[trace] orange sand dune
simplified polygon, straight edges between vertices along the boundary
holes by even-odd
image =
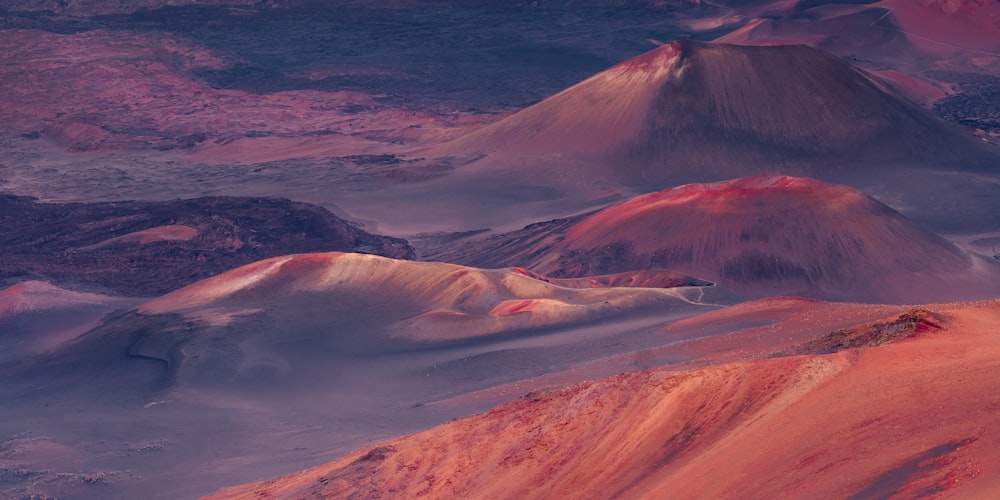
[[[415,498],[664,498],[887,497],[988,498],[1000,491],[1000,432],[994,423],[999,400],[996,375],[1000,366],[1000,301],[929,307],[937,325],[890,344],[818,355],[810,354],[720,365],[683,373],[660,370],[632,373],[542,393],[533,393],[481,415],[458,420],[418,434],[366,447],[329,464],[272,480],[222,490],[208,498]]]
[[[49,463],[24,462],[31,481],[12,485],[15,497],[45,492],[60,497],[64,490],[38,483],[80,481],[66,471],[104,472],[112,483],[74,489],[84,496],[141,497],[151,491],[181,492],[173,496],[204,494],[219,487],[321,463],[377,439],[418,431],[491,406],[475,402],[458,407],[431,404],[438,400],[570,367],[579,363],[660,344],[659,328],[664,324],[736,302],[717,286],[687,286],[676,288],[568,288],[509,269],[482,270],[449,264],[412,262],[358,254],[326,253],[288,255],[237,268],[105,318],[98,326],[46,353],[32,345],[18,351],[32,356],[11,356],[5,320],[0,316],[0,398],[9,407],[3,422],[7,437],[28,431],[80,452],[86,462],[76,465],[55,450],[48,454]],[[117,437],[105,446],[89,446],[107,427]],[[19,466],[13,451],[0,458],[0,466]],[[13,437],[0,447],[11,450],[22,445]],[[79,433],[80,425],[98,429]]]
[[[261,261],[198,282],[138,306],[136,313],[104,327],[113,336],[135,331],[128,341],[130,354],[166,361],[173,386],[179,390],[230,387],[266,382],[297,390],[317,372],[325,373],[332,358],[384,355],[532,338],[543,344],[557,345],[559,340],[547,340],[550,333],[573,339],[572,332],[593,328],[610,333],[629,328],[654,328],[665,323],[737,302],[726,290],[713,286],[683,286],[676,288],[566,288],[507,269],[484,270],[450,264],[404,261],[370,255],[345,253],[295,254]]]

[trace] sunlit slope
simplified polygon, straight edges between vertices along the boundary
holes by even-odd
[[[842,334],[876,337],[893,329],[903,333],[895,342],[885,345],[721,365],[684,373],[659,370],[628,374],[550,392],[534,393],[481,415],[459,420],[415,435],[367,447],[334,462],[268,481],[220,491],[215,498],[303,498],[362,496],[376,498],[552,498],[770,498],[783,495],[802,497],[909,497],[936,494],[944,498],[985,497],[997,492],[1000,436],[993,423],[998,402],[994,373],[1000,368],[1000,305],[994,302],[935,307],[882,324],[909,325],[895,329],[873,325]]]

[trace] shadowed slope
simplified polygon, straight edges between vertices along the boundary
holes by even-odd
[[[774,176],[749,178],[710,184],[692,184],[642,196],[587,216],[529,227],[525,230],[439,250],[424,257],[482,266],[519,265],[553,277],[575,277],[648,269],[669,269],[714,281],[748,296],[802,295],[835,300],[911,302],[983,298],[998,293],[1000,267],[986,259],[966,253],[932,233],[923,230],[883,204],[855,190],[810,179]]]
[[[133,306],[143,299],[132,299],[66,290],[44,282],[36,281],[26,281],[0,290],[0,365],[56,348],[98,325],[102,317],[114,310]]]
[[[993,0],[945,0],[819,1],[805,0],[797,3],[794,11],[780,15],[762,16],[714,41],[745,45],[805,44],[824,50],[861,66],[906,96],[928,107],[933,103],[935,114],[955,123],[985,142],[1000,145],[1000,132],[996,117],[996,98],[983,92],[1000,73],[1000,3]]]
[[[983,497],[997,490],[1000,435],[992,424],[998,401],[994,373],[999,367],[1000,340],[993,325],[1000,320],[1000,305],[994,302],[948,306],[937,310],[946,317],[944,329],[882,347],[851,350],[827,355],[798,356],[724,365],[678,374],[662,370],[628,374],[550,392],[534,393],[486,413],[364,449],[327,464],[273,480],[219,491],[211,498],[397,496],[520,498],[576,497],[585,491],[588,498],[818,497],[906,497],[939,494],[947,498]]]
[[[886,9],[871,5],[874,1],[800,1],[795,7],[795,11],[776,16],[762,16],[723,36],[714,41],[742,45],[773,45],[806,44],[861,64],[867,68],[888,66],[893,67],[907,66],[919,57],[907,36],[899,30],[895,17]]]

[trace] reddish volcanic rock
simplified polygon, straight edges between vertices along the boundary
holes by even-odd
[[[796,356],[714,366],[684,373],[662,370],[628,374],[551,391],[530,394],[484,414],[458,420],[421,433],[363,448],[338,460],[272,480],[225,489],[207,498],[399,496],[519,498],[587,496],[591,498],[818,497],[858,497],[921,496],[932,492],[945,498],[986,498],[999,489],[1000,433],[993,424],[998,400],[995,374],[1000,368],[1000,340],[993,327],[1000,319],[1000,304],[995,301],[933,308],[943,318],[942,329],[880,347],[856,349],[825,355]]]
[[[827,335],[793,347],[788,350],[777,353],[777,355],[822,354],[828,354],[848,349],[862,347],[873,347],[941,330],[941,317],[936,313],[920,308],[914,308],[889,321],[877,322],[870,325],[862,325],[829,333]]]
[[[866,304],[825,302],[794,297],[773,297],[745,302],[719,310],[680,320],[665,327],[662,332],[674,342],[670,345],[649,352],[651,357],[677,356],[690,356],[692,367],[765,358],[777,352],[787,352],[820,337],[828,336],[833,331],[843,331],[869,327],[881,318],[897,317],[907,311],[899,306]],[[819,354],[815,350],[808,354]]]
[[[933,233],[923,230],[883,204],[851,188],[827,184],[807,178],[764,176],[710,184],[693,184],[644,195],[587,216],[550,223],[464,245],[456,245],[424,257],[446,256],[458,262],[487,267],[519,265],[552,277],[577,277],[649,269],[667,269],[709,280],[748,296],[801,295],[825,299],[897,303],[982,298],[999,292],[1000,267],[985,259],[966,253]],[[547,234],[539,235],[539,228],[552,228]]]

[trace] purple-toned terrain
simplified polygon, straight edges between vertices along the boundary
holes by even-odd
[[[1000,397],[1000,2],[993,0],[478,0],[474,1],[148,0],[134,2],[0,0],[0,498],[774,498],[991,498],[1000,495]]]

